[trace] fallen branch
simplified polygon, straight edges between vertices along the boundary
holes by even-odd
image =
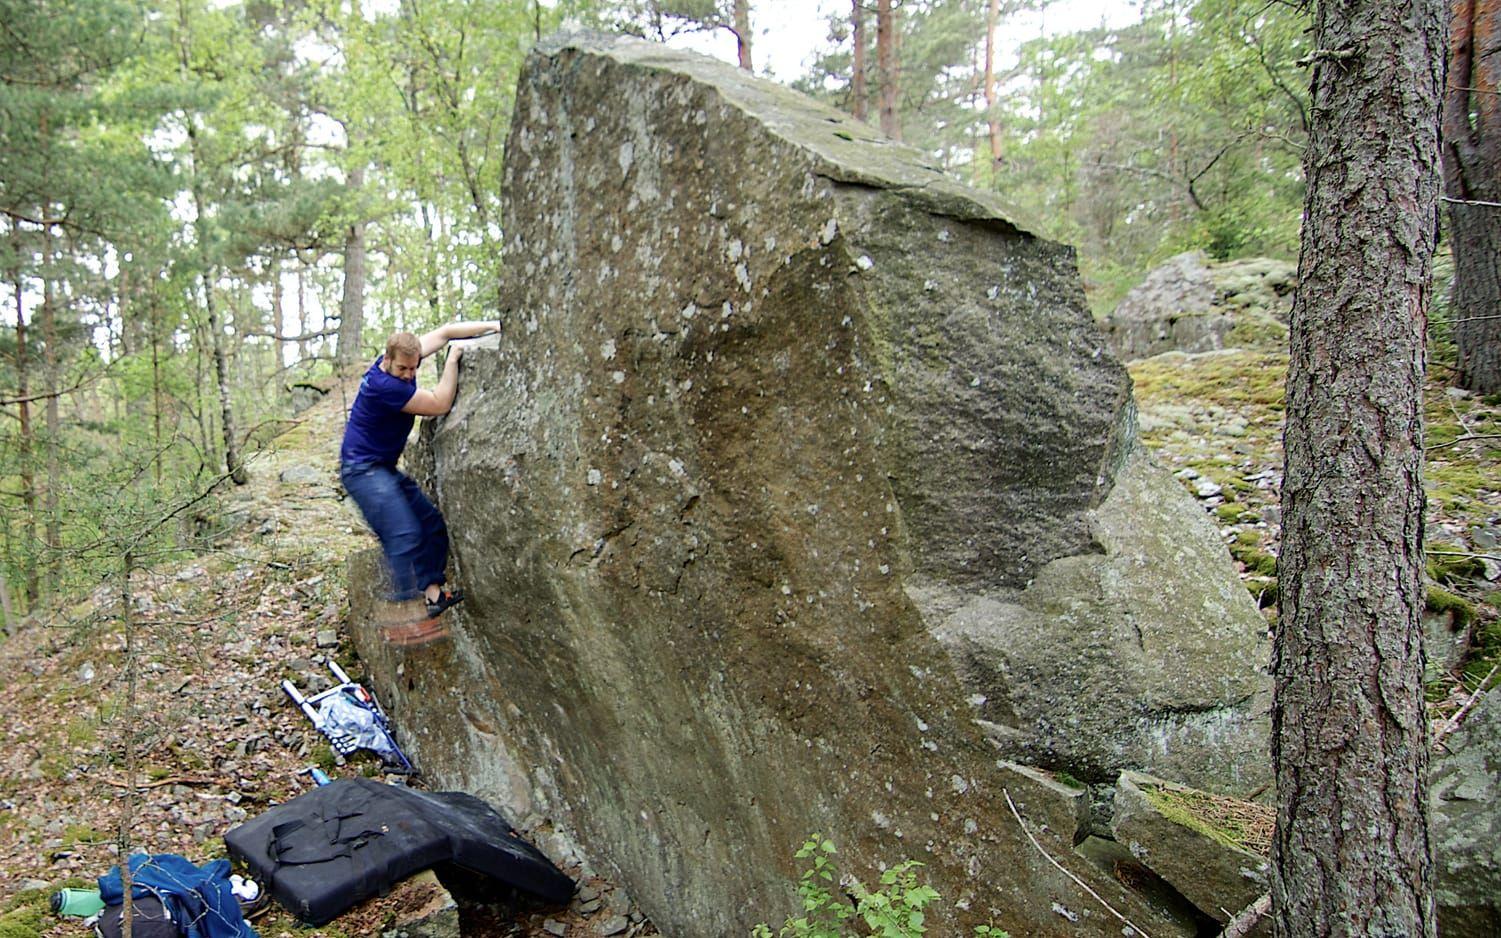
[[[172,776],[149,782],[141,782],[132,786],[137,790],[147,790],[174,784],[191,785],[210,785],[217,784],[217,780],[213,779],[193,776]],[[128,782],[107,778],[103,778],[105,783],[118,788],[128,788],[132,787]]]
[[[1003,788],[1003,794],[1013,815],[1026,836],[1032,844],[1047,860],[1131,929],[1144,938],[1151,938],[1148,934],[1129,920],[1080,879],[1051,856],[1038,842],[1028,829],[1012,800],[1008,790]]]
[[[1486,687],[1501,667],[1501,663],[1497,663],[1490,671],[1464,704],[1451,717],[1435,735],[1433,743],[1435,747],[1441,745],[1444,738],[1455,730],[1465,715],[1486,692]]]
[[[1245,938],[1260,920],[1270,911],[1272,902],[1270,893],[1265,893],[1245,909],[1240,912],[1228,923],[1221,934],[1221,938]]]

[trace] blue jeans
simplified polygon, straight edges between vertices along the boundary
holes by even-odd
[[[340,478],[346,490],[354,499],[370,527],[378,537],[390,571],[393,602],[407,600],[422,594],[429,584],[444,584],[449,545],[448,533],[442,516],[413,480],[391,466],[369,463],[341,465]]]

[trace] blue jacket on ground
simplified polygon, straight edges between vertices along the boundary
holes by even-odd
[[[181,856],[170,854],[147,855],[135,854],[129,858],[133,899],[156,895],[171,913],[174,921],[184,923],[183,934],[188,938],[259,938],[254,929],[245,922],[229,879],[230,865],[227,860],[214,860],[200,868]],[[123,903],[123,880],[117,865],[98,880],[101,898],[108,907]]]

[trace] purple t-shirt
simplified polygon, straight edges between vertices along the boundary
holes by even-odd
[[[340,460],[343,465],[350,466],[365,463],[374,463],[395,466],[400,456],[414,422],[414,415],[401,412],[417,390],[415,380],[408,383],[381,370],[382,355],[376,359],[364,375],[350,413],[341,447]]]

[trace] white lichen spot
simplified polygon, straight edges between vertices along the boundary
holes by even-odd
[[[685,319],[691,319],[698,313],[698,308],[695,303],[691,302],[680,310],[681,317]]]
[[[676,476],[680,478],[686,476],[686,471],[684,465],[680,460],[674,458],[669,460],[668,466],[671,472]]]
[[[984,694],[976,693],[969,696],[967,700],[970,705],[977,708],[982,706],[986,703],[988,698]]]
[[[1000,293],[1000,289],[999,285],[992,285],[987,291],[986,295],[990,300],[994,301],[998,299]]]
[[[977,375],[971,379],[970,386],[977,388],[981,385],[980,379]]]
[[[823,245],[827,245],[831,243],[837,235],[838,231],[838,226],[836,218],[829,218],[824,225],[820,233],[820,241]]]
[[[733,314],[733,305],[727,301],[722,305],[721,314],[721,319],[727,319]]]
[[[874,261],[867,255],[862,255],[855,260],[855,266],[862,271],[868,271],[874,267]]]
[[[690,379],[684,379],[679,385],[679,389],[683,391],[688,391],[692,389],[693,385],[693,381]]]
[[[968,835],[974,835],[978,830],[978,826],[976,821],[971,818],[966,818],[963,823],[963,830]]]
[[[614,235],[611,239],[611,250],[615,252],[620,251],[623,245],[623,242],[619,235]]]
[[[618,160],[621,170],[623,176],[628,173],[634,158],[634,144],[630,141],[626,141],[620,145],[618,156]]]
[[[924,739],[921,744],[923,748],[933,752],[938,752],[938,745],[934,741]]]
[[[931,279],[924,280],[923,288],[925,292],[932,292],[938,290],[938,283]]]
[[[776,238],[772,236],[768,235],[763,242],[765,251],[769,253],[773,252],[777,244]]]
[[[948,229],[941,229],[938,234],[937,237],[940,242],[948,242],[950,239],[950,233]]]
[[[967,793],[970,786],[968,781],[959,775],[956,774],[951,776],[950,783],[954,792],[961,795]]]
[[[618,370],[611,372],[611,378],[615,384],[623,384],[626,378],[625,372]]]
[[[727,246],[727,256],[730,261],[737,261],[744,253],[744,247],[742,243],[739,239],[733,239]]]
[[[600,345],[600,354],[606,361],[613,360],[616,353],[616,345],[613,339],[607,339]]]
[[[587,473],[587,485],[594,486],[600,484],[603,479],[600,469],[590,467]]]
[[[751,282],[747,267],[744,263],[738,263],[735,268],[735,276],[737,281],[743,290],[749,291],[751,287]]]
[[[926,732],[929,728],[928,724],[920,718],[915,718],[916,725],[920,732]]]
[[[889,817],[882,812],[878,810],[872,812],[871,816],[872,822],[878,829],[887,830],[890,828],[891,824]]]
[[[1072,922],[1078,922],[1079,915],[1056,901],[1052,903],[1052,911]]]
[[[781,591],[783,595],[790,596],[792,592],[791,588],[789,584],[784,583],[781,587]]]
[[[846,314],[841,321],[841,326],[847,328],[852,325],[852,318]]]

